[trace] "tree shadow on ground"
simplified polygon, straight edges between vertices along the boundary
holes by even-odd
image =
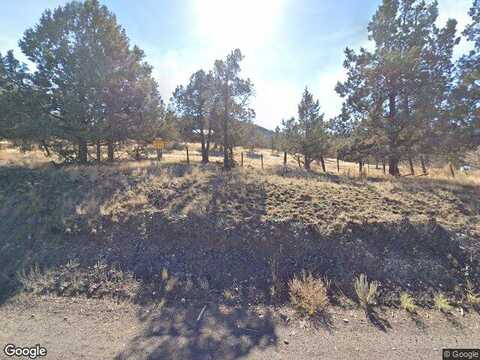
[[[368,321],[374,326],[378,329],[383,332],[386,332],[392,328],[390,324],[387,319],[383,318],[376,310],[371,307],[369,307],[365,310],[365,314]]]
[[[238,359],[247,355],[254,350],[262,350],[268,347],[277,346],[278,341],[271,312],[260,316],[255,313],[239,306],[234,308],[219,306],[213,303],[207,303],[205,310],[201,305],[191,306],[180,304],[166,307],[155,313],[139,315],[146,325],[143,332],[134,338],[124,351],[118,354],[115,359],[120,360],[133,358],[137,359],[194,360],[220,359],[231,360]]]

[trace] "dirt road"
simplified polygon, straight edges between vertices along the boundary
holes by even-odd
[[[0,344],[2,351],[0,358],[7,358],[3,353],[4,346],[9,343],[21,346],[40,344],[49,350],[46,359],[206,359],[355,359],[442,359],[442,348],[480,348],[480,317],[477,313],[459,314],[448,317],[433,311],[421,313],[414,319],[402,312],[389,310],[379,314],[373,325],[360,310],[331,309],[329,317],[313,325],[297,318],[286,308],[276,310],[261,308],[233,308],[210,303],[205,306],[182,303],[178,306],[154,309],[100,300],[53,298],[37,298],[13,302],[0,306]]]

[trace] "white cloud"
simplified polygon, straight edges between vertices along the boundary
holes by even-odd
[[[253,108],[255,109],[257,116],[255,121],[257,124],[270,129],[274,129],[278,125],[279,125],[282,119],[286,119],[292,116],[296,116],[297,105],[300,100],[301,92],[302,89],[297,87],[290,83],[265,79],[255,81],[255,85],[256,95],[252,102]]]
[[[339,60],[339,65],[334,67],[329,68],[319,73],[316,78],[316,83],[312,89],[314,93],[318,98],[322,107],[322,110],[325,114],[325,121],[339,114],[343,100],[335,91],[335,87],[337,82],[346,80],[346,72]]]

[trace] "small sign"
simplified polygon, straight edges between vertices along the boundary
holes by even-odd
[[[154,144],[155,149],[160,150],[166,149],[165,148],[167,144],[167,141],[158,138],[153,141],[153,146]]]

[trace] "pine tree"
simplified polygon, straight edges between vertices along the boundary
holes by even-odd
[[[248,107],[249,98],[253,95],[253,85],[250,79],[243,79],[239,76],[241,71],[240,64],[243,58],[240,49],[236,49],[229,54],[225,60],[219,60],[215,61],[213,74],[215,87],[215,98],[217,96],[219,109],[221,115],[219,128],[221,132],[224,156],[224,167],[227,171],[233,167],[233,149],[235,142],[235,129],[239,127],[238,123],[244,121],[250,121],[255,114],[253,110]]]
[[[178,86],[174,93],[174,99],[178,113],[183,119],[182,132],[187,139],[201,142],[202,163],[209,163],[209,154],[216,117],[214,115],[216,103],[215,103],[213,77],[212,73],[206,73],[202,70],[199,70],[190,77],[190,82],[186,87]]]
[[[390,175],[399,175],[399,160],[410,158],[414,152],[427,149],[432,137],[432,131],[443,115],[444,107],[451,85],[453,68],[451,61],[453,47],[459,41],[455,37],[455,20],[450,20],[444,29],[438,29],[435,23],[438,14],[437,3],[413,0],[384,0],[368,26],[369,38],[375,42],[375,51],[371,53],[362,48],[358,54],[348,48],[345,52],[346,58],[344,65],[348,73],[347,81],[337,84],[336,91],[346,99],[344,107],[344,117],[354,117],[362,130],[356,133],[362,134],[364,143],[388,158]]]
[[[83,2],[71,2],[52,11],[48,10],[44,12],[38,25],[26,31],[20,43],[20,47],[25,54],[37,67],[33,77],[33,85],[41,95],[36,111],[38,116],[46,117],[50,132],[48,140],[53,149],[66,159],[75,159],[82,163],[87,162],[88,144],[107,142],[109,146],[109,157],[113,158],[113,142],[123,141],[130,137],[137,138],[161,116],[161,100],[156,89],[157,85],[151,77],[151,67],[143,61],[144,53],[136,47],[130,50],[129,41],[124,30],[117,23],[116,18],[105,6],[101,6],[97,0],[87,0]]]
[[[320,108],[319,101],[314,99],[312,95],[306,87],[301,100],[298,106],[298,119],[292,118],[282,122],[282,132],[284,136],[284,145],[289,153],[293,155],[297,160],[307,170],[311,170],[311,163],[315,160],[321,161],[323,171],[326,171],[324,160],[328,147],[328,142],[326,130],[326,125],[323,120],[324,114],[320,112]]]

